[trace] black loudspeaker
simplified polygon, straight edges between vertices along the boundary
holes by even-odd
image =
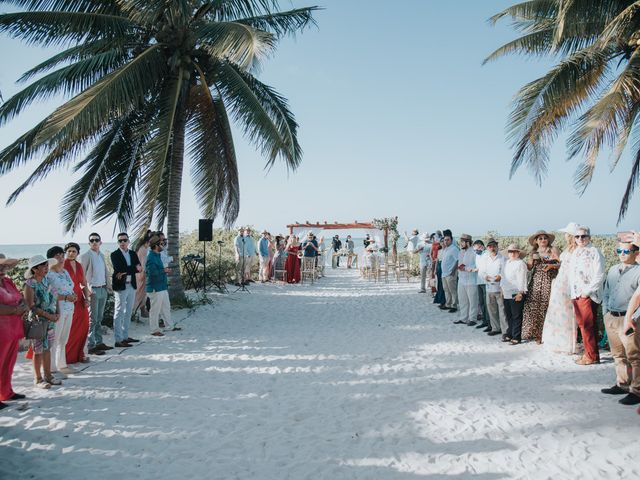
[[[213,220],[209,219],[199,219],[199,241],[213,241]]]

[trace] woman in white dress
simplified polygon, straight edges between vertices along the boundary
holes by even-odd
[[[571,354],[577,353],[577,325],[573,306],[570,295],[568,275],[572,253],[576,247],[574,235],[578,225],[570,222],[565,228],[558,231],[565,233],[566,248],[560,255],[561,264],[557,276],[552,284],[550,298],[543,329],[542,342],[545,349],[553,352]]]

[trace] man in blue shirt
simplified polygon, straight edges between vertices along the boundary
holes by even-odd
[[[459,250],[457,246],[453,241],[451,230],[444,230],[444,236],[443,241],[444,249],[442,253],[442,263],[441,261],[443,286],[445,294],[446,302],[444,306],[438,308],[445,309],[452,313],[457,311],[458,302],[457,289],[457,271],[459,256]]]
[[[168,292],[168,286],[167,275],[170,271],[170,267],[165,267],[161,255],[164,245],[162,239],[157,235],[153,235],[150,240],[150,248],[145,265],[146,280],[145,289],[150,300],[150,309],[149,314],[150,326],[153,336],[164,336],[159,327],[159,318],[162,317],[165,325],[165,329],[173,331],[182,330],[178,327],[175,327],[171,319],[171,307]]]
[[[266,282],[270,280],[270,242],[268,237],[269,233],[264,229],[261,234],[261,238],[258,243],[259,263],[259,279],[261,283]]]

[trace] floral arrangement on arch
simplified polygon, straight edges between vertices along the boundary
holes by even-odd
[[[388,218],[373,219],[372,223],[376,229],[383,230],[387,230],[389,235],[388,238],[393,244],[401,237],[397,229],[398,223],[398,217],[386,217]]]

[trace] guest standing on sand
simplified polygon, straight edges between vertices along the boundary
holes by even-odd
[[[94,232],[89,235],[89,250],[80,256],[80,262],[84,270],[90,293],[90,326],[88,340],[88,353],[96,355],[104,355],[104,351],[114,348],[103,344],[101,328],[108,295],[111,291],[111,277],[109,274],[104,256],[100,250],[101,243],[101,236]]]
[[[74,293],[76,297],[72,322],[66,349],[66,360],[68,364],[81,363],[88,363],[89,359],[85,354],[85,349],[89,327],[89,301],[90,295],[82,265],[77,261],[77,257],[80,251],[80,247],[77,243],[70,242],[65,247],[66,258],[64,264],[65,270],[69,273],[74,285]]]
[[[510,244],[507,248],[508,260],[504,266],[503,273],[501,280],[501,288],[504,300],[504,308],[508,326],[507,332],[503,332],[502,338],[503,342],[509,342],[513,345],[521,344],[522,313],[523,315],[524,297],[527,292],[527,267],[524,261],[520,258],[522,251],[519,247],[514,244]]]
[[[120,232],[117,237],[118,247],[110,256],[111,262],[113,267],[112,284],[115,295],[114,330],[115,346],[119,348],[129,348],[131,344],[140,341],[129,336],[129,329],[132,317],[137,287],[137,274],[142,272],[143,269],[136,253],[129,249],[130,238],[126,232]]]
[[[596,318],[597,306],[602,300],[602,292],[605,275],[605,262],[603,254],[591,243],[590,228],[582,226],[577,229],[575,237],[577,246],[572,255],[571,262],[571,268],[569,272],[569,280],[571,296],[576,315],[576,319],[582,335],[585,351],[584,355],[575,362],[580,365],[589,365],[599,363],[599,357]]]
[[[458,320],[453,323],[471,326],[475,326],[478,312],[478,297],[477,280],[476,257],[475,251],[471,247],[472,237],[467,234],[461,234],[459,242],[460,248],[458,266],[458,298],[460,309],[460,315]]]
[[[160,254],[163,248],[162,242],[159,236],[153,236],[150,240],[150,251],[148,255],[145,268],[146,274],[146,290],[151,302],[151,306],[149,316],[151,335],[160,337],[164,336],[159,327],[159,318],[162,317],[165,325],[165,330],[177,331],[182,329],[174,326],[171,317],[171,307],[168,292],[168,285],[167,274],[171,272],[169,267],[165,267]]]
[[[528,242],[533,247],[527,258],[527,267],[531,272],[530,286],[524,306],[522,335],[524,339],[534,339],[537,344],[541,343],[544,322],[551,294],[552,281],[556,278],[560,264],[558,248],[553,247],[554,235],[543,230],[540,230],[529,237]]]
[[[444,230],[442,258],[441,262],[443,287],[445,295],[445,305],[439,308],[446,309],[452,313],[457,311],[458,304],[457,283],[457,278],[459,250],[457,246],[453,243],[453,238],[450,230]]]
[[[550,297],[543,327],[542,343],[545,350],[561,353],[572,354],[577,353],[577,326],[573,304],[571,300],[569,281],[568,275],[572,254],[576,247],[575,235],[579,226],[575,223],[570,223],[558,231],[564,234],[565,248],[559,257],[560,265],[555,279],[552,284]]]
[[[22,317],[28,310],[22,295],[7,273],[20,262],[16,259],[10,259],[0,252],[0,410],[8,406],[2,402],[9,400],[17,400],[25,398],[25,395],[14,392],[12,388],[12,377],[19,347],[20,340],[24,335]]]
[[[62,382],[54,377],[51,371],[51,349],[55,340],[54,325],[59,319],[58,302],[46,277],[50,267],[58,262],[54,259],[46,259],[41,255],[37,255],[29,259],[25,275],[24,297],[27,308],[34,314],[45,319],[49,322],[45,336],[41,339],[31,340],[30,349],[32,357],[34,376],[34,384],[37,388],[48,389],[53,385],[61,385]]]
[[[498,242],[494,239],[490,237],[487,241],[487,248],[488,254],[485,256],[483,264],[483,273],[486,283],[486,301],[490,322],[490,331],[486,333],[490,336],[498,335],[502,333],[506,334],[508,330],[508,325],[505,314],[504,305],[504,300],[501,289],[500,284],[503,274],[506,259],[498,250]]]
[[[139,244],[135,251],[141,266],[142,266],[142,270],[136,273],[136,292],[133,310],[134,312],[140,309],[140,318],[148,318],[147,297],[145,289],[146,287],[146,280],[144,267],[146,263],[146,260],[149,249],[149,242],[152,233],[149,229]]]
[[[628,242],[619,242],[616,252],[620,262],[609,269],[603,291],[603,300],[602,304],[605,326],[612,355],[614,359],[616,375],[616,384],[609,388],[601,389],[602,393],[609,394],[627,394],[618,401],[624,405],[635,405],[640,403],[640,340],[635,330],[635,326],[624,329],[627,311],[634,312],[629,305],[635,293],[640,288],[640,266],[635,262],[638,258],[638,247]]]
[[[51,349],[51,371],[54,372],[58,371],[64,375],[76,373],[78,372],[67,365],[66,354],[66,347],[70,333],[73,318],[75,302],[77,298],[74,292],[75,287],[70,275],[64,268],[64,250],[58,246],[54,246],[47,251],[47,258],[57,261],[50,266],[47,277],[53,293],[58,301],[59,320],[54,324],[55,332],[55,340]]]

